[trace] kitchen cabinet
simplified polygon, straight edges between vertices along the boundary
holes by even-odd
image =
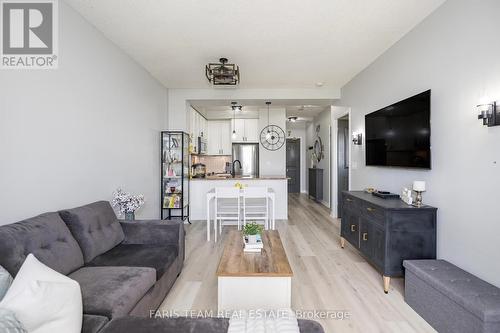
[[[208,134],[207,155],[232,155],[231,129],[231,121],[227,120],[228,121],[208,121]]]
[[[230,123],[232,124],[231,133],[234,129],[236,132],[236,137],[231,140],[234,142],[258,142],[260,133],[259,128],[258,119],[235,119]]]
[[[206,137],[207,131],[207,120],[200,114],[195,110],[192,107],[190,110],[190,124],[189,133],[193,139],[198,137],[201,136]]]
[[[207,137],[207,120],[193,108],[190,108],[189,121],[189,128],[188,132],[190,136],[194,152],[198,152],[198,137]]]

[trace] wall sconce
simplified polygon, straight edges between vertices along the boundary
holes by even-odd
[[[353,135],[352,141],[354,145],[362,145],[362,133],[360,132],[354,132]]]
[[[288,121],[292,122],[296,122],[298,119],[298,117],[294,116],[290,116],[292,117],[288,117]]]
[[[483,104],[477,105],[478,115],[478,119],[482,119],[483,121],[483,125],[490,127],[500,125],[500,115],[497,109],[497,102],[493,102],[488,104]]]

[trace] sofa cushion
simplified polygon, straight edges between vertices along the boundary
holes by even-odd
[[[83,267],[68,276],[78,282],[81,288],[83,301],[83,312],[86,314],[105,316],[111,318],[123,316],[128,314],[138,302],[155,283],[155,270],[151,268],[137,267]]]
[[[178,250],[177,246],[169,245],[165,246],[151,245],[127,244],[120,244],[109,251],[95,258],[86,265],[91,266],[120,266],[143,267],[148,267],[156,269],[156,279],[159,280],[165,272],[174,262],[178,254]]]
[[[172,318],[145,318],[129,316],[112,320],[100,333],[121,333],[125,332],[144,333],[191,333],[195,332],[212,333],[227,333],[229,325],[229,320],[221,318],[188,318],[184,317]]]
[[[100,201],[87,205],[67,210],[60,211],[59,213],[68,226],[71,232],[83,251],[84,261],[87,263],[99,255],[108,251],[120,243],[124,240],[124,234],[120,224],[109,202],[105,201]]]
[[[227,333],[229,325],[229,319],[221,318],[187,318],[183,317],[175,318],[144,318],[127,316],[121,318],[115,319],[108,323],[100,333],[120,333],[124,332],[145,333],[191,333],[195,332],[212,333]],[[307,320],[300,320],[299,318],[298,323],[300,333],[325,333],[322,327],[318,322]]]
[[[0,227],[0,263],[12,276],[15,276],[25,260],[28,254],[32,253],[39,261],[60,273],[66,275],[83,266],[83,260],[82,251],[58,213],[47,213],[13,224],[5,225]]]
[[[83,315],[83,320],[81,333],[95,333],[100,332],[103,327],[110,321],[107,317],[94,315]]]

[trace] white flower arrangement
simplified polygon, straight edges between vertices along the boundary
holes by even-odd
[[[124,213],[133,213],[137,210],[144,205],[145,202],[144,195],[141,194],[134,196],[129,193],[125,192],[119,187],[113,194],[114,198],[112,202],[113,207],[119,207],[119,212],[120,216]]]

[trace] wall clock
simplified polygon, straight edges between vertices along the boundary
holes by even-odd
[[[275,151],[279,149],[284,145],[285,141],[285,132],[279,126],[273,125],[268,125],[261,131],[260,136],[260,141],[263,147],[271,151]]]

